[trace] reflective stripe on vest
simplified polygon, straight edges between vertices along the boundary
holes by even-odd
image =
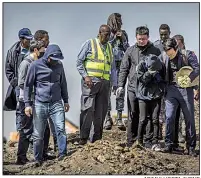
[[[113,55],[112,54],[112,48],[110,44],[108,43],[107,42],[107,47],[105,53],[105,55],[101,48],[99,42],[97,38],[96,39],[92,39],[90,40],[91,44],[92,51],[92,55],[86,58],[85,62],[85,66],[88,76],[100,77],[105,79],[108,80],[110,79],[110,74],[112,59]]]

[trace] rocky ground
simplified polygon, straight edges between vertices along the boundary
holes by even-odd
[[[16,157],[17,143],[11,148],[8,143],[4,144],[3,165],[3,175],[28,175],[32,174],[43,175],[51,175],[56,174],[61,175],[68,174],[93,174],[91,175],[100,174],[121,174],[144,175],[181,175],[186,174],[190,175],[199,174],[199,156],[195,158],[179,153],[174,153],[170,154],[155,152],[135,146],[129,149],[125,146],[126,138],[126,132],[120,131],[115,127],[110,131],[105,131],[104,134],[103,139],[92,144],[90,143],[84,146],[78,146],[78,134],[72,134],[68,135],[68,156],[62,161],[58,161],[57,158],[53,160],[49,160],[43,163],[42,167],[34,168],[33,162],[27,163],[26,165],[22,166],[15,165]],[[196,118],[196,122],[197,136],[198,140],[196,149],[199,154],[199,120],[198,105],[197,103],[195,112]],[[28,154],[28,159],[33,160],[33,154]],[[52,147],[51,143],[50,147]]]

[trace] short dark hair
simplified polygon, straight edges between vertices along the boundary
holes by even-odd
[[[149,36],[149,29],[145,26],[139,26],[141,27],[137,27],[136,30],[136,36],[139,35],[145,35]]]
[[[48,35],[48,32],[44,30],[37,30],[34,35],[34,39],[38,41],[42,39],[42,37],[43,39],[45,35]]]
[[[177,43],[175,39],[176,38],[170,38],[166,40],[163,45],[165,51],[167,51],[173,48],[175,51],[177,48]]]
[[[166,24],[161,24],[159,28],[159,32],[161,30],[168,30],[170,33],[170,27]]]
[[[36,47],[39,51],[42,47],[45,47],[45,45],[43,41],[39,41],[34,40],[30,41],[30,49],[29,49],[31,53],[35,51],[34,50]]]
[[[178,34],[179,35],[175,35],[173,38],[177,39],[175,40],[180,40],[184,46],[184,37],[183,36]]]
[[[105,27],[110,29],[111,32],[111,29],[108,25],[104,24],[100,26],[99,29],[99,33],[101,33],[102,28],[106,28]]]

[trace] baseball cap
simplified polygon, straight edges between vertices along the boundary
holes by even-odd
[[[20,30],[18,34],[19,38],[24,38],[30,40],[33,38],[33,35],[32,35],[30,30],[28,28],[24,28]]]
[[[55,60],[61,60],[65,58],[63,57],[62,53],[54,53],[56,54],[52,54],[48,57],[50,57],[50,59]]]

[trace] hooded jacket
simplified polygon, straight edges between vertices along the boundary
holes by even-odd
[[[25,105],[26,107],[31,106],[31,95],[33,87],[34,87],[34,91],[35,95],[34,96],[36,101],[50,103],[52,103],[60,100],[63,99],[64,103],[68,103],[68,97],[67,84],[64,70],[62,62],[61,63],[60,59],[56,65],[50,65],[48,62],[48,57],[51,55],[61,54],[62,55],[60,48],[56,45],[49,45],[43,57],[31,63],[30,67],[28,71],[24,86],[24,99]]]
[[[161,98],[163,95],[165,87],[165,67],[161,60],[156,56],[154,55],[149,55],[140,61],[139,65],[137,67],[137,80],[136,94],[137,98],[143,100],[153,100]],[[156,71],[156,73],[152,73],[149,71]]]
[[[128,78],[128,90],[134,92],[135,92],[136,85],[137,79],[136,66],[139,64],[140,60],[147,56],[151,54],[158,56],[161,54],[159,49],[154,46],[153,43],[149,42],[148,42],[147,46],[143,49],[140,49],[137,44],[134,45],[128,48],[125,53],[121,64],[120,69],[118,81],[118,87],[125,87],[127,76]]]

